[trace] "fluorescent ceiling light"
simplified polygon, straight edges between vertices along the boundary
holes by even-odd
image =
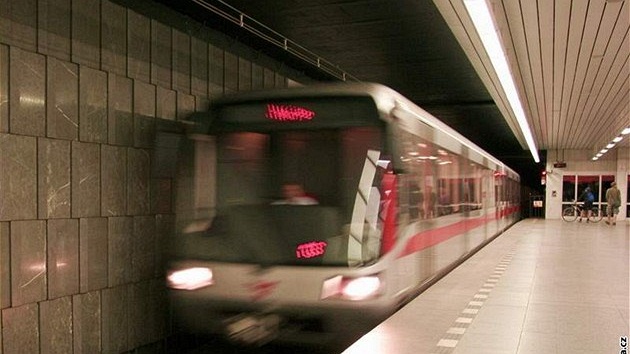
[[[609,149],[610,149],[616,145],[612,143],[608,143],[610,144],[606,145],[606,148]]]
[[[464,0],[464,4],[480,38],[496,72],[505,93],[532,155],[536,163],[540,162],[538,152],[517,91],[508,65],[507,60],[498,36],[491,13],[485,0]]]
[[[614,138],[613,141],[615,143],[620,142],[623,138],[622,136],[618,136]]]
[[[629,128],[625,128],[622,132],[622,135],[625,135],[630,134],[630,127],[627,127]]]

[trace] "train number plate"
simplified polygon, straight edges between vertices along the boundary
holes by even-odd
[[[267,314],[263,315],[240,315],[232,318],[226,321],[226,328],[228,337],[232,340],[250,344],[262,344],[271,341],[276,337],[279,330],[279,326],[281,321],[280,316],[273,314]]]

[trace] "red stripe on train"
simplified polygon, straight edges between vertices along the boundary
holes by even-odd
[[[447,226],[427,230],[419,233],[411,237],[404,250],[399,256],[402,257],[417,252],[445,241],[451,238],[488,223],[498,218],[502,218],[520,211],[520,207],[514,206],[503,210],[500,210],[495,213],[496,217],[490,214],[475,218],[471,218],[454,223]]]

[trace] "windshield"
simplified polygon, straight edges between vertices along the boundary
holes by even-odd
[[[257,132],[230,132],[216,135],[216,186],[207,186],[215,190],[216,208],[205,226],[189,232],[184,231],[177,244],[179,256],[226,262],[239,262],[265,264],[345,266],[356,262],[356,250],[348,246],[353,218],[357,219],[356,201],[364,198],[357,192],[367,164],[375,171],[377,167],[376,161],[367,161],[368,151],[378,160],[382,150],[383,129],[379,127],[345,127],[333,129]],[[367,240],[362,242],[367,249],[357,251],[362,262],[379,257],[378,244]],[[378,175],[373,172],[367,177],[372,185]],[[364,211],[359,221],[363,225],[366,216]]]

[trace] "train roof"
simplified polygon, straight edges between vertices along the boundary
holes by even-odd
[[[218,106],[243,102],[274,99],[310,97],[328,97],[332,96],[339,97],[372,97],[382,120],[388,120],[393,109],[398,108],[403,109],[411,114],[421,121],[440,130],[469,148],[479,153],[496,164],[497,168],[517,179],[521,179],[518,174],[499,160],[447,125],[396,91],[384,85],[376,83],[350,82],[337,82],[333,83],[318,84],[281,88],[246,91],[227,95],[213,101],[210,106]]]

